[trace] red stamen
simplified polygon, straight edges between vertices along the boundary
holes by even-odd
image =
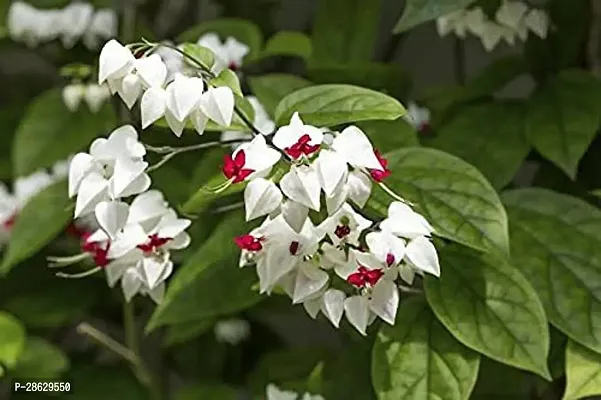
[[[303,155],[308,156],[319,150],[320,146],[319,144],[315,145],[310,145],[311,137],[307,134],[305,134],[300,137],[296,143],[289,147],[284,149],[285,152],[295,160]]]
[[[261,243],[262,238],[256,238],[251,235],[247,234],[241,236],[235,237],[234,240],[236,244],[241,250],[245,250],[255,252],[262,250],[263,247]]]
[[[299,249],[300,243],[297,241],[292,241],[289,247],[289,251],[291,255],[296,255]]]
[[[352,285],[358,288],[363,288],[367,285],[374,286],[384,274],[381,269],[368,270],[367,267],[359,266],[358,271],[352,274],[347,277],[347,282]]]
[[[222,167],[222,171],[227,179],[233,179],[232,183],[238,183],[243,181],[251,174],[256,171],[244,167],[246,160],[245,154],[244,150],[239,150],[233,159],[230,155],[224,155],[224,163]]]
[[[106,248],[102,248],[98,245],[92,257],[96,265],[100,267],[105,267],[110,261],[108,258],[108,253],[110,246],[110,242],[107,242]]]
[[[377,182],[382,182],[386,178],[391,175],[391,171],[387,168],[388,162],[380,153],[377,149],[374,153],[377,158],[383,170],[373,169],[369,169],[370,174],[373,179]]]
[[[396,260],[393,254],[392,253],[388,253],[386,257],[386,262],[389,267],[393,265],[394,264]]]
[[[137,248],[141,250],[145,253],[152,253],[159,248],[171,240],[173,238],[160,238],[157,234],[153,234],[148,236],[149,240],[147,243],[143,244],[137,246]]]
[[[349,226],[347,225],[341,225],[337,226],[334,233],[340,239],[342,239],[347,236],[351,233],[351,230]]]
[[[235,62],[230,62],[228,66],[229,69],[235,71],[237,71],[239,67]]]

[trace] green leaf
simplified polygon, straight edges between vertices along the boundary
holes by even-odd
[[[566,351],[566,370],[567,382],[563,400],[576,400],[587,397],[601,395],[601,355],[586,348],[569,339]]]
[[[294,112],[298,112],[305,123],[320,126],[330,126],[364,120],[395,120],[406,113],[404,107],[395,99],[385,94],[357,86],[338,84],[329,84],[327,85],[317,85],[295,91],[284,98],[278,105],[275,112],[275,118],[278,126],[287,124]]]
[[[147,329],[152,330],[162,325],[175,324],[236,312],[256,304],[263,297],[251,289],[256,280],[256,272],[251,268],[238,268],[239,252],[232,239],[249,228],[241,212],[233,212],[223,220],[210,237],[186,263],[180,267],[171,281],[164,299],[154,312]]]
[[[421,24],[451,13],[454,11],[465,8],[476,0],[406,0],[404,13],[396,25],[393,32],[398,33],[408,30],[416,26]]]
[[[503,193],[502,199],[508,210],[512,243],[511,253],[515,265],[519,266],[536,290],[543,303],[548,317],[552,324],[569,337],[597,352],[601,352],[601,321],[597,316],[601,307],[601,286],[597,285],[601,278],[601,259],[598,252],[601,247],[601,212],[594,207],[576,198],[543,189],[531,188],[510,191]]]
[[[493,188],[477,169],[452,155],[432,149],[420,148],[406,148],[386,154],[392,174],[385,182],[395,192],[414,203],[418,209],[434,227],[437,235],[482,250],[494,249],[504,253],[509,253],[509,239],[507,229],[507,216],[502,204]],[[391,201],[391,197],[378,188],[373,193],[368,205],[383,215],[387,215],[387,208]]]
[[[64,400],[148,400],[150,394],[136,379],[131,368],[121,367],[114,365],[106,366],[90,365],[89,361],[82,365],[74,365],[65,377],[65,381],[71,383],[71,390],[69,394],[64,396]]]
[[[313,45],[313,59],[325,62],[346,62],[367,61],[373,57],[380,19],[382,0],[372,0],[368,2],[363,0],[320,0],[315,21],[313,27],[312,37]]]
[[[222,70],[220,74],[216,77],[211,80],[211,84],[216,87],[223,86],[229,87],[234,93],[239,96],[243,96],[238,76],[235,72],[231,70],[226,68],[226,69]]]
[[[311,86],[311,82],[303,78],[289,74],[269,74],[258,76],[248,78],[248,82],[253,93],[264,107],[269,115],[273,117],[276,108],[280,101],[287,95],[297,90]]]
[[[67,181],[60,181],[48,187],[32,198],[20,212],[13,227],[8,245],[0,270],[0,274],[7,274],[13,266],[34,254],[61,232],[72,216],[72,211],[69,207],[70,202],[67,195]]]
[[[13,146],[13,161],[14,171],[18,177],[31,174],[39,169],[49,167],[57,161],[66,159],[70,154],[80,151],[87,147],[92,140],[104,132],[114,128],[116,124],[116,117],[108,100],[97,113],[91,113],[84,103],[76,112],[70,112],[63,103],[60,89],[53,89],[42,94],[31,103],[15,135]]]
[[[8,313],[0,311],[0,378],[4,375],[3,365],[10,369],[14,368],[25,347],[25,329],[21,323],[21,322]]]
[[[267,41],[263,53],[264,56],[280,55],[289,56],[297,56],[304,59],[311,57],[312,49],[312,43],[310,38],[302,32],[288,31],[279,31]]]
[[[567,71],[561,73],[536,92],[531,101],[526,122],[526,135],[538,152],[559,167],[574,180],[579,162],[595,136],[601,121],[601,82],[588,73],[581,71]]]
[[[180,324],[175,324],[168,327],[165,337],[165,346],[171,346],[185,342],[190,340],[203,334],[213,327],[216,321],[214,318],[209,318],[205,319],[201,319],[192,321],[188,321]]]
[[[523,104],[516,102],[514,103],[488,103],[464,108],[448,123],[437,129],[437,137],[428,143],[433,147],[456,155],[479,169],[482,174],[492,183],[495,188],[502,188],[512,180],[530,151],[530,146],[526,140],[524,132],[524,119]]]
[[[470,399],[477,400],[501,399],[522,400],[532,400],[532,388],[538,378],[534,374],[496,362],[486,357],[482,357],[478,374],[478,378]],[[548,381],[541,381],[548,385]]]
[[[520,55],[515,54],[497,58],[479,71],[477,75],[466,84],[466,90],[471,93],[474,97],[488,95],[493,93],[503,88],[510,82],[519,76],[528,72],[528,66],[524,58]]]
[[[462,246],[449,245],[440,250],[441,268],[441,279],[426,277],[425,287],[428,300],[439,320],[457,339],[467,346],[497,361],[538,374],[550,380],[550,376],[547,365],[547,356],[549,349],[549,339],[548,326],[543,307],[534,290],[524,276],[514,267],[498,256],[478,252]]]
[[[209,49],[195,43],[185,43],[182,48],[183,52],[187,55],[193,58],[198,61],[209,71],[213,66],[215,61],[215,56],[213,52]],[[197,67],[188,59],[184,58],[185,61],[191,63],[193,67]]]
[[[415,129],[409,123],[403,119],[398,119],[391,121],[382,120],[364,121],[360,122],[356,125],[367,134],[374,147],[383,152],[387,152],[406,147],[419,146],[419,143]]]
[[[219,191],[213,190],[220,185],[224,184],[227,180],[222,173],[218,173],[205,184],[201,187],[185,202],[181,208],[181,211],[185,214],[198,214],[202,212],[215,201],[230,195],[242,193],[246,187],[246,182],[231,184],[227,189]]]
[[[178,391],[175,396],[175,400],[196,400],[203,399],[235,400],[240,398],[239,394],[237,390],[231,387],[224,385],[213,385],[199,384],[197,385],[190,385],[183,388]]]
[[[430,399],[463,400],[468,398],[476,382],[480,359],[479,355],[455,340],[436,319],[422,298],[411,298],[401,303],[397,316],[398,323],[393,326],[384,325],[379,332],[373,349],[372,366],[373,384],[380,400],[397,400]]]
[[[348,340],[342,343],[340,349],[326,359],[323,371],[323,398],[330,400],[347,400],[351,399],[372,400],[376,400],[376,395],[372,384],[370,358],[371,360],[374,338],[365,339],[354,332],[352,333],[357,340]]]
[[[69,360],[62,350],[44,339],[37,337],[29,337],[26,341],[24,350],[19,358],[15,368],[12,374],[13,377],[21,379],[57,379],[69,366]]]
[[[263,44],[263,37],[261,31],[253,22],[241,19],[233,18],[224,18],[203,22],[187,30],[178,36],[177,42],[192,42],[196,43],[199,38],[205,34],[214,32],[218,34],[223,42],[230,36],[249,46],[249,53],[244,60],[250,60],[257,57]]]

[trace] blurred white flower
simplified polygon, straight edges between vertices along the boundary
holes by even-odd
[[[239,319],[220,320],[215,324],[214,331],[215,336],[218,342],[227,343],[231,345],[236,345],[247,339],[250,334],[250,325],[247,320]]]

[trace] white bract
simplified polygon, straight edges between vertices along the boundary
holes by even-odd
[[[219,321],[215,324],[214,331],[215,336],[218,342],[227,343],[231,345],[236,345],[247,339],[250,335],[250,325],[248,321],[241,319],[228,319]]]
[[[95,12],[91,4],[83,2],[71,2],[62,9],[38,9],[25,2],[15,0],[8,9],[7,24],[9,35],[15,40],[25,42],[28,46],[33,46],[59,38],[65,48],[71,48],[78,40],[82,39],[85,45],[90,49],[96,49],[102,41],[107,40],[117,35],[117,17],[114,11],[110,9],[102,9]]]
[[[503,0],[495,15],[494,19],[490,19],[481,8],[477,7],[456,11],[437,19],[437,29],[440,37],[452,33],[461,38],[465,38],[468,31],[479,37],[486,51],[491,51],[503,40],[510,45],[514,44],[518,38],[524,42],[527,38],[529,30],[541,38],[546,38],[549,27],[549,18],[546,12],[541,9],[531,8],[527,3],[516,0]]]
[[[198,39],[197,44],[207,48],[213,52],[215,56],[215,63],[212,69],[215,74],[219,74],[225,67],[233,70],[237,70],[242,66],[244,57],[249,53],[250,48],[245,44],[232,37],[227,37],[224,43],[221,41],[216,33],[207,33]]]
[[[420,133],[426,133],[430,128],[430,122],[431,114],[429,109],[425,107],[420,107],[416,102],[410,102],[407,107],[407,114],[403,118],[408,122]]]
[[[320,395],[313,395],[309,393],[305,393],[301,395],[293,391],[282,390],[273,384],[269,384],[266,389],[266,400],[326,400]]]
[[[267,135],[273,132],[275,128],[275,123],[269,116],[267,112],[263,106],[255,96],[247,96],[245,97],[252,106],[254,111],[254,117],[253,124],[262,135]],[[243,141],[246,139],[250,140],[252,137],[251,133],[243,131],[224,131],[221,135],[221,141]],[[232,149],[236,149],[241,143],[232,143]]]
[[[62,93],[63,102],[69,111],[76,112],[79,108],[82,101],[85,101],[89,109],[93,114],[99,111],[106,100],[110,98],[110,91],[106,85],[90,84],[85,85],[80,83],[68,84],[63,88]]]

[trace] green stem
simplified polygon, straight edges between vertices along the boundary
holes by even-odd
[[[90,323],[83,322],[78,325],[76,329],[78,333],[88,336],[98,343],[111,351],[133,365],[137,365],[139,362],[137,355],[129,349],[109,336],[94,327]]]

